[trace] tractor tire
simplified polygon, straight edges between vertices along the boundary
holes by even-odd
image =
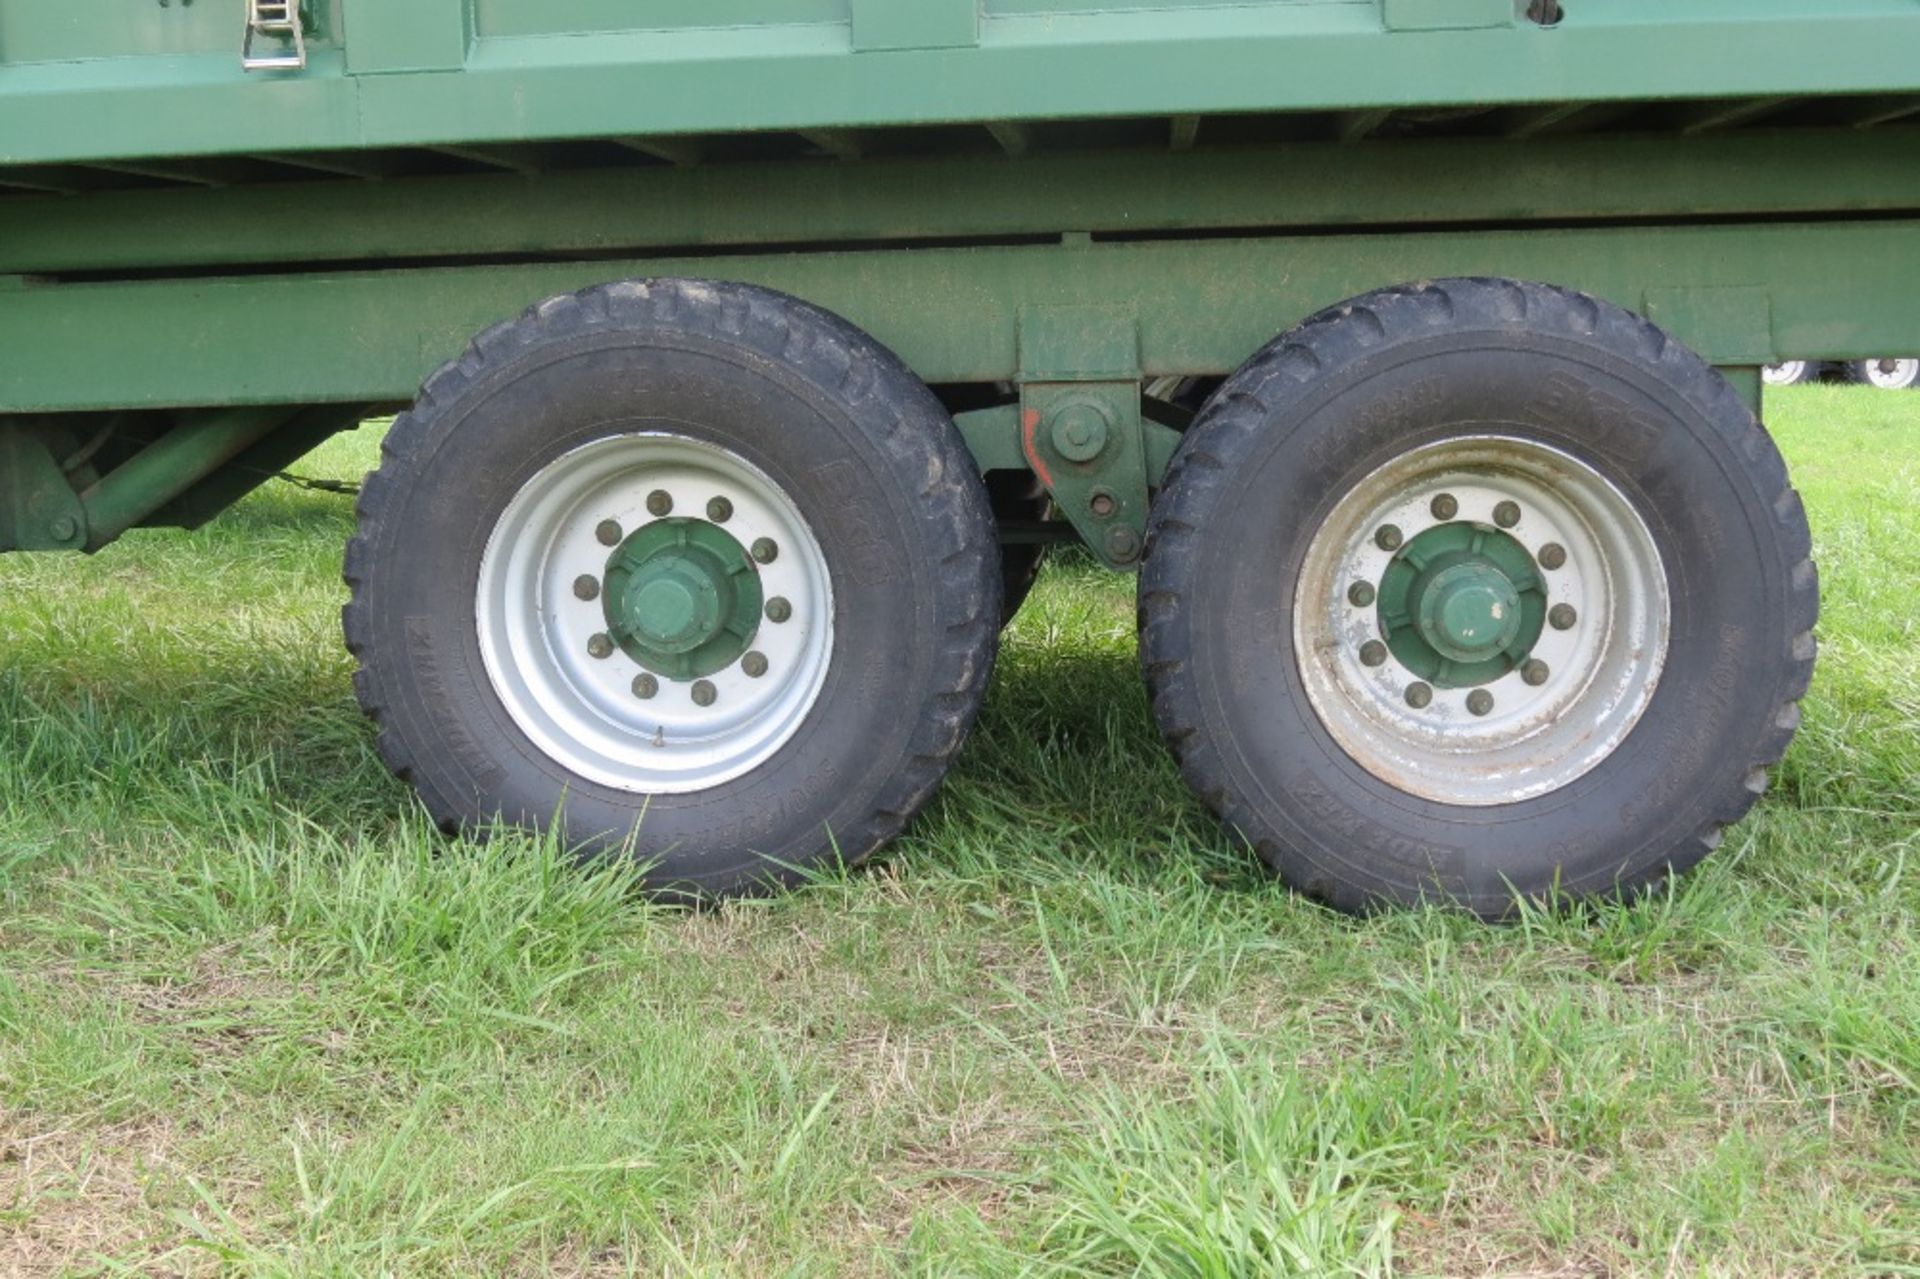
[[[1757,800],[1792,738],[1813,668],[1818,591],[1805,514],[1771,439],[1722,376],[1645,319],[1577,292],[1508,280],[1460,279],[1378,291],[1318,315],[1259,352],[1221,387],[1183,442],[1151,518],[1139,607],[1144,671],[1158,721],[1195,792],[1293,886],[1346,912],[1435,900],[1496,920],[1532,903],[1635,893],[1695,864]]]
[[[552,299],[486,332],[428,380],[413,408],[396,421],[363,492],[345,570],[353,594],[343,616],[360,702],[378,726],[379,751],[444,828],[550,828],[573,849],[638,859],[648,888],[679,897],[713,897],[787,885],[822,867],[858,862],[898,833],[933,793],[973,723],[994,660],[1001,603],[1000,560],[985,489],[948,413],[897,357],[843,320],[789,296],[738,284],[662,279],[611,284]]]

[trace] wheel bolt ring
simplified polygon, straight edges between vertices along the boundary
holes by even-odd
[[[1433,700],[1433,688],[1425,682],[1416,682],[1408,686],[1405,692],[1405,701],[1412,708],[1418,710],[1427,708]]]
[[[1390,654],[1385,644],[1377,640],[1370,640],[1362,644],[1359,655],[1362,663],[1371,667],[1376,667],[1384,664]]]
[[[646,498],[646,506],[649,513],[656,517],[664,517],[670,514],[675,506],[672,496],[664,490],[652,490]]]
[[[714,685],[709,681],[703,679],[694,682],[691,691],[691,697],[696,706],[707,707],[713,705],[717,698],[717,691]]]
[[[619,522],[611,519],[607,519],[600,522],[596,527],[595,534],[596,538],[602,545],[610,547],[618,545],[623,537],[623,529]]]
[[[1468,711],[1477,716],[1484,716],[1490,713],[1494,708],[1494,697],[1486,688],[1476,689],[1469,693],[1466,702]]]
[[[1567,561],[1567,553],[1564,547],[1557,543],[1548,543],[1541,547],[1537,558],[1542,567],[1551,570],[1556,570],[1564,566]]]
[[[1459,510],[1458,500],[1451,493],[1441,493],[1434,498],[1430,506],[1431,513],[1435,518],[1444,522],[1451,521],[1457,517]]]
[[[1522,515],[1521,509],[1517,503],[1509,500],[1498,503],[1494,509],[1494,521],[1497,526],[1504,529],[1510,529],[1514,527],[1520,522]]]

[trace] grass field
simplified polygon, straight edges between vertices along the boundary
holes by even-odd
[[[780,900],[690,914],[640,904],[617,872],[577,873],[551,848],[514,838],[480,846],[438,838],[375,758],[338,635],[338,564],[351,504],[275,485],[199,534],[139,533],[96,559],[5,557],[0,580],[0,1273],[960,1275],[1920,1275],[1920,396],[1817,387],[1773,396],[1775,425],[1809,505],[1826,589],[1822,660],[1799,739],[1769,798],[1700,871],[1643,904],[1493,929],[1438,911],[1350,922],[1273,885],[1187,795],[1154,735],[1136,673],[1130,581],[1056,567],[1012,631],[980,729],[940,798],[881,864]],[[329,446],[308,470],[354,477],[376,453],[369,430]]]

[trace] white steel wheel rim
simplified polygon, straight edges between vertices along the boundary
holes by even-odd
[[[1881,358],[1865,361],[1863,368],[1866,379],[1872,385],[1881,389],[1897,390],[1910,389],[1920,380],[1920,358]]]
[[[663,794],[706,790],[746,774],[767,760],[796,734],[825,684],[832,646],[832,589],[823,551],[797,507],[766,474],[730,450],[676,434],[647,432],[607,437],[570,451],[542,468],[510,501],[491,534],[478,574],[476,619],[480,652],[494,691],[517,727],[548,757],[579,777],[628,792]],[[649,512],[648,497],[659,490],[673,496],[672,517],[697,517],[715,497],[732,503],[724,530],[746,547],[770,538],[779,554],[757,568],[765,601],[786,600],[791,613],[778,623],[764,610],[749,650],[766,658],[765,674],[752,676],[741,659],[705,677],[714,694],[709,706],[696,705],[693,681],[655,676],[656,693],[642,698],[635,687],[645,668],[617,646],[604,658],[589,652],[590,640],[608,630],[603,602],[579,597],[574,584],[583,577],[602,578],[613,550],[598,535],[609,519],[627,535],[662,517]]]
[[[1796,385],[1807,379],[1808,361],[1785,361],[1780,363],[1764,366],[1762,372],[1763,381],[1771,386]]]
[[[1338,501],[1309,543],[1294,599],[1294,646],[1299,672],[1315,714],[1344,752],[1368,772],[1404,792],[1456,806],[1494,806],[1546,795],[1573,783],[1610,757],[1645,712],[1663,670],[1671,616],[1666,575],[1652,532],[1624,495],[1594,469],[1558,449],[1520,438],[1476,435],[1411,450],[1376,470]],[[1402,530],[1406,543],[1438,523],[1433,502],[1444,493],[1458,502],[1454,519],[1494,529],[1496,505],[1517,502],[1522,519],[1506,532],[1534,554],[1549,610],[1562,604],[1575,610],[1570,626],[1544,625],[1530,654],[1548,667],[1544,683],[1530,684],[1518,669],[1482,686],[1494,701],[1490,712],[1476,715],[1468,702],[1475,689],[1430,686],[1430,704],[1411,706],[1407,690],[1422,679],[1389,654],[1374,666],[1363,661],[1363,647],[1381,638],[1376,608],[1356,606],[1349,593],[1355,581],[1378,585],[1396,554],[1375,540],[1383,525]],[[1565,562],[1551,571],[1538,563],[1549,543],[1565,549]]]

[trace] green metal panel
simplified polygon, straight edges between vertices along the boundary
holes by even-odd
[[[1386,28],[1397,31],[1459,29],[1515,26],[1517,6],[1513,0],[1383,0],[1383,12]]]
[[[33,284],[0,291],[0,410],[407,400],[429,369],[458,352],[473,333],[543,297],[612,278],[689,274],[752,281],[787,290],[847,316],[891,346],[929,381],[992,381],[1019,376],[1017,319],[1023,306],[1129,308],[1139,316],[1139,367],[1144,374],[1222,372],[1311,311],[1379,285],[1448,274],[1502,274],[1565,283],[1635,307],[1670,296],[1709,299],[1672,314],[1678,336],[1718,363],[1752,363],[1757,329],[1771,324],[1771,354],[1835,359],[1920,347],[1920,221],[1480,232],[1455,232],[902,251],[824,252],[90,284]]]
[[[1920,130],[1833,130],[1677,139],[1607,137],[1513,143],[1502,140],[1321,144],[1181,153],[1150,151],[831,163],[748,164],[555,173],[533,181],[506,173],[451,178],[124,192],[81,197],[0,199],[0,272],[101,271],[300,261],[310,262],[651,250],[687,247],[993,237],[1083,231],[1137,234],[1221,229],[1411,225],[1496,225],[1563,221],[1896,212],[1920,208]]]
[[[134,57],[217,54],[236,59],[242,36],[241,4],[201,0],[131,3],[126,0],[25,0],[0,6],[0,64],[54,63]],[[325,45],[333,40],[333,0],[305,0],[304,11],[310,25],[309,40]]]
[[[557,31],[575,33],[632,30],[670,30],[687,28],[849,22],[851,0],[475,0],[475,24],[480,38],[550,34]]]
[[[1668,0],[1572,4],[1561,26],[1386,32],[1380,0],[1363,3],[1258,3],[1102,8],[1089,2],[1090,12],[991,14],[981,20],[978,47],[903,50],[881,58],[854,54],[851,26],[819,23],[603,33],[588,40],[529,34],[475,40],[463,72],[353,76],[337,57],[319,56],[305,74],[246,75],[230,52],[147,60],[162,65],[132,76],[119,58],[0,65],[0,162],[30,163],[155,156],[767,129],[1417,105],[1912,92],[1920,87],[1920,10],[1907,0],[1694,0],[1679,10]],[[440,0],[352,0],[409,27],[416,9],[435,34],[413,34],[355,66],[454,65]]]
[[[857,51],[952,48],[975,45],[979,38],[979,0],[917,0],[907,5],[895,0],[852,0],[851,46]]]
[[[458,69],[465,64],[472,36],[472,16],[469,0],[346,0],[347,70],[354,75]]]

